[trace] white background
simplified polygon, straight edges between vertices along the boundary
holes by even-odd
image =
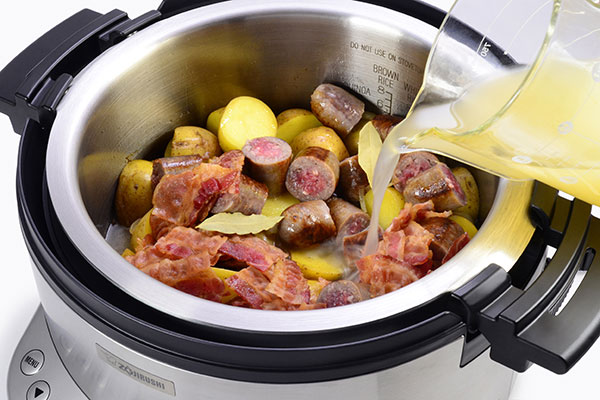
[[[2,171],[0,175],[0,209],[2,213],[0,233],[0,249],[2,256],[0,274],[0,399],[5,398],[7,369],[12,353],[35,310],[39,301],[30,268],[28,254],[20,232],[16,203],[15,176],[19,138],[12,130],[8,118],[0,114],[0,148],[4,152],[0,164]],[[0,69],[16,56],[19,52],[45,32],[80,9],[86,8],[105,13],[117,7],[134,17],[144,12],[158,7],[159,1],[108,0],[57,0],[13,1],[3,0],[0,13]],[[600,372],[600,345],[596,345],[567,375],[559,376],[535,367],[518,376],[510,400],[531,400],[600,399],[600,391],[597,384]],[[428,0],[446,10],[450,5],[452,0]]]

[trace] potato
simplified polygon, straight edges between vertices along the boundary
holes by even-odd
[[[127,163],[120,175],[115,197],[115,207],[119,223],[124,226],[129,226],[135,221],[143,216],[146,212],[152,208],[152,195],[153,193],[151,181],[152,169],[153,169],[152,162],[144,160],[134,160]]]
[[[297,263],[306,279],[312,279],[316,280],[320,277],[331,281],[340,279],[343,275],[345,267],[343,257],[333,253],[327,252],[327,250],[320,247],[314,247],[300,250],[292,250],[290,254],[291,259]]]
[[[297,135],[305,130],[322,126],[321,122],[316,117],[312,112],[304,109],[290,109],[285,111],[284,111],[277,116],[278,127],[277,132],[277,137],[291,144],[293,140]]]
[[[479,192],[477,184],[472,174],[464,167],[458,167],[451,169],[464,192],[468,203],[464,206],[454,210],[452,214],[464,216],[473,223],[477,221],[479,210]]]
[[[213,134],[217,135],[222,117],[225,107],[222,107],[210,113],[207,119],[206,125],[206,129],[213,133]]]
[[[130,227],[129,231],[131,235],[130,244],[130,248],[137,250],[139,245],[138,246],[139,240],[143,240],[148,234],[152,235],[152,229],[150,223],[150,217],[152,210],[151,208],[144,216],[134,222]]]
[[[317,280],[309,280],[311,279],[307,280],[307,281],[310,291],[310,295],[311,299],[315,299],[316,300],[319,296],[320,293],[323,288],[323,285]]]
[[[125,249],[121,255],[123,258],[134,255],[136,254],[131,250],[128,248],[126,249]]]
[[[379,220],[379,224],[383,229],[387,229],[391,225],[392,221],[400,212],[404,208],[405,202],[404,197],[400,192],[393,188],[390,187],[386,189],[380,211]],[[367,212],[370,216],[372,214],[374,199],[373,191],[369,189],[364,198]]]
[[[458,215],[453,215],[449,217],[449,218],[461,226],[463,229],[468,235],[471,240],[474,237],[478,230],[477,229],[471,221],[465,217]]]
[[[292,150],[294,155],[298,153],[302,150],[309,147],[320,147],[329,150],[335,154],[340,162],[349,156],[348,152],[342,140],[333,129],[323,126],[314,128],[303,131],[295,137],[291,144]]]
[[[344,139],[344,143],[350,156],[358,154],[358,143],[361,129],[369,122],[375,117],[375,114],[370,112],[365,112],[361,119],[348,136]]]
[[[286,193],[280,195],[275,197],[271,197],[267,198],[262,210],[261,214],[272,217],[276,217],[281,215],[284,210],[291,206],[300,202],[300,201],[290,194],[286,192]]]
[[[209,158],[217,156],[221,154],[221,149],[217,138],[214,134],[207,130],[199,127],[189,126],[183,126],[175,129],[171,146],[171,157],[179,156],[194,155],[205,156]]]
[[[164,156],[165,157],[171,157],[172,145],[173,140],[171,139],[167,145],[165,149]]]
[[[238,272],[226,269],[216,267],[212,267],[213,271],[217,277],[224,281],[226,292],[222,297],[221,300],[222,303],[227,303],[237,296],[237,294],[224,280]]]
[[[219,143],[223,151],[240,150],[248,140],[265,136],[276,136],[277,128],[277,121],[275,116],[269,107],[261,101],[255,98],[246,96],[242,96],[234,99],[225,107],[218,132]]]

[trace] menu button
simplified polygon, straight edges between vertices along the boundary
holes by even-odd
[[[21,370],[23,374],[30,376],[35,374],[39,372],[39,370],[43,367],[44,361],[44,356],[42,352],[38,350],[32,350],[26,354],[23,358],[21,362]]]

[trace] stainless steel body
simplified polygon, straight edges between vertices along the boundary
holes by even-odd
[[[420,84],[428,52],[437,30],[417,19],[379,7],[358,2],[284,1],[257,2],[241,0],[216,4],[184,13],[154,24],[106,52],[80,73],[59,105],[48,145],[47,174],[51,198],[61,223],[75,246],[108,279],[134,297],[159,310],[191,322],[258,331],[290,332],[327,330],[379,320],[419,305],[468,281],[493,262],[508,271],[523,251],[534,231],[526,214],[532,184],[502,181],[485,174],[478,174],[485,222],[472,242],[447,264],[415,283],[388,295],[342,308],[295,312],[269,312],[230,307],[196,298],[163,285],[128,264],[104,239],[111,217],[112,197],[119,173],[128,160],[145,155],[152,146],[166,142],[169,132],[178,125],[203,124],[208,113],[239,94],[257,96],[278,111],[291,107],[307,107],[311,91],[321,82],[338,82],[353,89],[382,111],[400,114],[405,113]]]
[[[465,367],[459,368],[463,342],[462,338],[411,362],[383,371],[347,379],[319,383],[278,385],[242,382],[215,378],[172,367],[137,353],[97,331],[64,303],[42,277],[34,266],[35,276],[43,307],[37,312],[31,325],[16,351],[11,364],[9,380],[9,400],[22,399],[30,386],[40,381],[48,383],[50,399],[84,400],[127,399],[163,400],[178,398],[203,400],[232,399],[262,400],[268,398],[303,400],[307,398],[357,400],[369,399],[378,400],[404,399],[409,400],[453,399],[474,400],[504,400],[508,398],[514,374],[511,370],[491,360],[487,351]],[[24,355],[33,349],[41,349],[46,357],[41,370],[34,376],[24,376],[18,367]]]

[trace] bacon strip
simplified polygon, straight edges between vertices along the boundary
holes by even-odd
[[[359,269],[361,282],[370,285],[370,291],[373,296],[378,296],[392,292],[420,279],[425,273],[420,269],[402,261],[397,260],[389,256],[378,254],[374,254],[363,258],[357,261],[357,268]]]
[[[265,290],[270,282],[260,271],[252,267],[248,267],[226,279],[227,284],[246,302],[253,308],[261,308],[262,304],[274,301],[278,298]]]
[[[295,305],[299,305],[310,302],[310,288],[299,267],[294,261],[287,259],[277,262],[273,267],[273,275],[270,282],[264,290],[279,297],[285,302]]]
[[[278,261],[289,257],[286,253],[280,249],[267,243],[263,240],[256,237],[248,237],[232,236],[227,242],[223,244],[219,250],[220,253],[239,261],[243,262],[248,265],[256,268],[261,271],[266,271],[272,265]]]

